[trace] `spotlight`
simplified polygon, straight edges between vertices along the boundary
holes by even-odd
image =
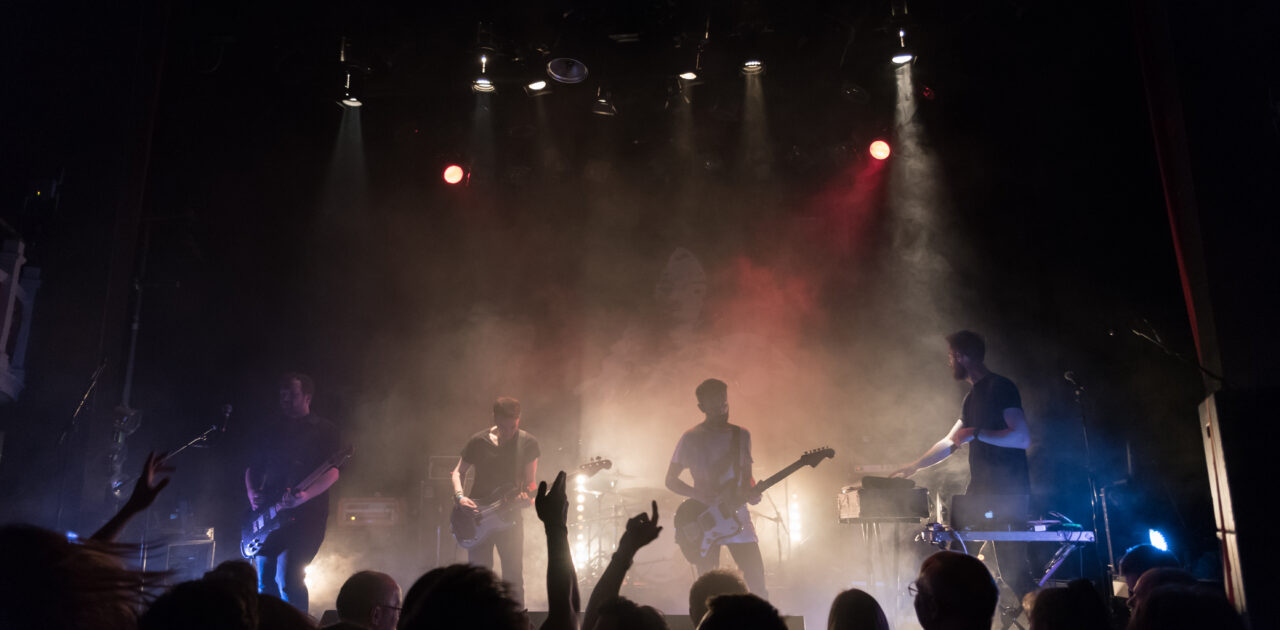
[[[568,84],[575,84],[580,83],[588,77],[588,67],[579,60],[567,57],[552,59],[547,65],[547,75],[557,82]]]
[[[348,71],[345,76],[346,76],[344,86],[344,95],[341,102],[344,106],[351,107],[358,107],[362,106],[362,103],[356,96],[352,95],[351,82],[351,73]]]
[[[547,86],[547,82],[542,80],[536,80],[524,86],[524,90],[528,96],[533,97],[539,96],[550,93],[550,91]]]
[[[877,140],[871,143],[869,150],[872,157],[878,160],[883,160],[890,156],[891,151],[890,146],[887,142],[881,140]]]
[[[749,59],[742,64],[741,69],[742,74],[747,75],[756,75],[762,73],[765,67],[763,62],[757,59]]]
[[[607,93],[602,95],[601,88],[597,89],[597,98],[590,109],[592,113],[597,115],[613,117],[617,114],[616,108],[611,102]]]
[[[698,76],[696,72],[688,71],[690,72],[684,72],[678,75],[680,79],[687,81],[697,80]]]
[[[480,75],[473,81],[472,86],[473,91],[480,93],[490,93],[495,92],[496,88],[490,79],[486,77],[487,67],[487,55],[481,55],[480,60],[481,66]]]
[[[465,170],[460,165],[451,164],[446,167],[443,172],[443,178],[446,183],[453,185],[460,183],[465,178]]]
[[[914,56],[910,50],[905,44],[905,29],[899,29],[899,48],[897,48],[891,58],[892,62],[897,65],[901,65],[909,62],[913,60]]]
[[[1149,543],[1154,547],[1162,551],[1169,551],[1168,543],[1164,535],[1160,531],[1153,529],[1149,529],[1148,532]]]

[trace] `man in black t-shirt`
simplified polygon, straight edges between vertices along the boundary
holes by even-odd
[[[303,374],[290,373],[282,376],[279,393],[280,417],[262,429],[259,433],[249,467],[245,471],[245,485],[251,509],[257,510],[277,502],[291,511],[296,520],[271,534],[254,560],[258,574],[259,592],[279,597],[305,613],[309,605],[307,588],[304,582],[304,569],[315,556],[323,540],[329,511],[328,489],[338,480],[339,471],[332,467],[308,487],[295,487],[340,449],[338,429],[330,422],[311,414],[310,405],[314,390],[313,380]]]
[[[494,494],[515,493],[514,504],[520,508],[531,506],[540,449],[536,438],[519,428],[521,413],[520,403],[512,398],[497,398],[493,406],[494,425],[471,436],[462,450],[460,461],[451,475],[455,503],[465,508],[478,509],[477,500],[489,504],[500,497]],[[523,601],[523,523],[520,509],[513,509],[510,514],[516,518],[513,526],[493,533],[468,551],[468,562],[492,569],[495,547],[501,559],[501,578],[512,586],[511,596],[518,601]],[[463,490],[463,479],[473,467],[475,471],[470,497]]]
[[[917,459],[894,473],[894,477],[909,477],[919,470],[940,463],[966,443],[970,443],[969,456],[971,478],[966,495],[1030,495],[1030,487],[1026,453],[1030,437],[1018,390],[1010,380],[987,369],[984,363],[985,344],[979,335],[970,331],[960,331],[947,337],[949,348],[949,364],[956,379],[968,381],[972,388],[963,400],[961,415],[946,436]],[[1034,587],[1027,564],[1025,543],[1002,543],[997,550],[1001,576],[1020,598]]]

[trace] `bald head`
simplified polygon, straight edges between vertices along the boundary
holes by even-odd
[[[387,574],[373,571],[360,571],[349,578],[342,586],[337,597],[336,606],[339,617],[342,621],[363,626],[372,630],[389,630],[394,629],[398,620],[401,601],[401,590],[396,581]]]

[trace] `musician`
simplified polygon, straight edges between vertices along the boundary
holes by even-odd
[[[940,463],[968,442],[971,479],[966,491],[967,495],[1030,495],[1030,486],[1026,450],[1029,446],[1030,436],[1017,387],[1007,378],[992,372],[984,365],[985,343],[980,335],[963,329],[947,337],[949,363],[955,379],[967,381],[971,387],[962,404],[961,416],[946,435],[916,460],[892,474],[896,477],[909,477],[919,470]],[[1026,557],[1026,543],[1001,543],[996,550],[1001,576],[1020,598],[1033,588]]]
[[[497,491],[501,492],[504,487],[519,490],[514,503],[521,508],[531,506],[535,488],[536,472],[540,449],[535,437],[520,428],[521,410],[519,400],[500,396],[493,405],[493,426],[471,436],[462,450],[460,461],[451,474],[455,503],[468,509],[480,509],[477,500],[484,501]],[[513,509],[510,514],[517,519],[513,526],[493,533],[468,551],[468,562],[488,568],[493,567],[493,553],[496,548],[501,560],[501,578],[512,586],[511,596],[518,601],[523,601],[523,523],[520,509]],[[476,470],[470,497],[463,490],[463,479],[472,468]]]
[[[699,409],[706,415],[704,421],[685,432],[677,444],[666,475],[665,486],[674,492],[708,505],[714,505],[723,494],[739,492],[752,505],[759,503],[761,495],[753,490],[756,482],[752,476],[751,438],[747,430],[730,423],[726,382],[709,378],[695,389]],[[742,505],[735,514],[744,529],[724,542],[752,592],[767,599],[763,562],[756,533],[746,505]],[[694,564],[699,575],[719,567],[720,545],[714,545],[706,556]],[[694,483],[690,485],[679,477],[687,468]]]
[[[308,487],[300,488],[294,486],[313,473],[340,449],[339,432],[334,424],[310,413],[315,384],[308,375],[289,372],[281,377],[279,392],[280,417],[261,430],[250,465],[245,471],[245,484],[250,507],[256,511],[278,501],[285,508],[289,508],[296,521],[272,533],[255,559],[259,592],[279,597],[305,613],[308,609],[308,592],[304,580],[304,569],[314,558],[323,540],[329,511],[329,488],[339,479],[339,471],[332,467]]]

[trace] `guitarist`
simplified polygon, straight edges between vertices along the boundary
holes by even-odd
[[[750,434],[747,430],[729,423],[729,407],[727,399],[727,384],[717,379],[707,379],[695,389],[699,409],[705,414],[705,420],[684,433],[676,446],[666,477],[666,487],[676,493],[713,506],[722,495],[737,494],[753,505],[759,503],[761,495],[753,490],[755,483],[751,470],[752,463]],[[762,556],[747,506],[738,508],[737,518],[744,526],[741,531],[724,542],[752,592],[767,600]],[[714,545],[706,556],[695,562],[699,576],[719,566],[720,545]],[[690,485],[679,477],[686,468],[694,483]]]
[[[517,491],[513,507],[523,508],[531,505],[534,493],[537,464],[540,453],[538,441],[529,433],[519,429],[521,410],[519,400],[500,396],[493,405],[493,426],[471,436],[462,450],[460,461],[451,475],[455,503],[465,508],[479,509],[474,498],[484,499],[505,486]],[[523,523],[520,509],[512,509],[510,516],[516,520],[513,526],[492,533],[488,538],[468,550],[469,563],[489,568],[493,567],[493,551],[495,547],[501,559],[501,578],[511,585],[511,596],[518,601],[523,601]],[[472,468],[476,470],[470,496],[465,495],[462,481]]]
[[[272,533],[255,559],[259,592],[279,597],[305,613],[308,609],[308,591],[304,581],[304,569],[314,558],[323,540],[329,511],[328,489],[338,480],[339,470],[332,468],[307,488],[297,488],[293,486],[308,476],[340,448],[339,432],[333,423],[312,414],[310,407],[315,388],[312,379],[305,374],[289,373],[281,377],[279,395],[280,417],[262,429],[257,440],[257,448],[245,473],[245,484],[250,507],[255,511],[278,501],[292,513],[294,522]]]

